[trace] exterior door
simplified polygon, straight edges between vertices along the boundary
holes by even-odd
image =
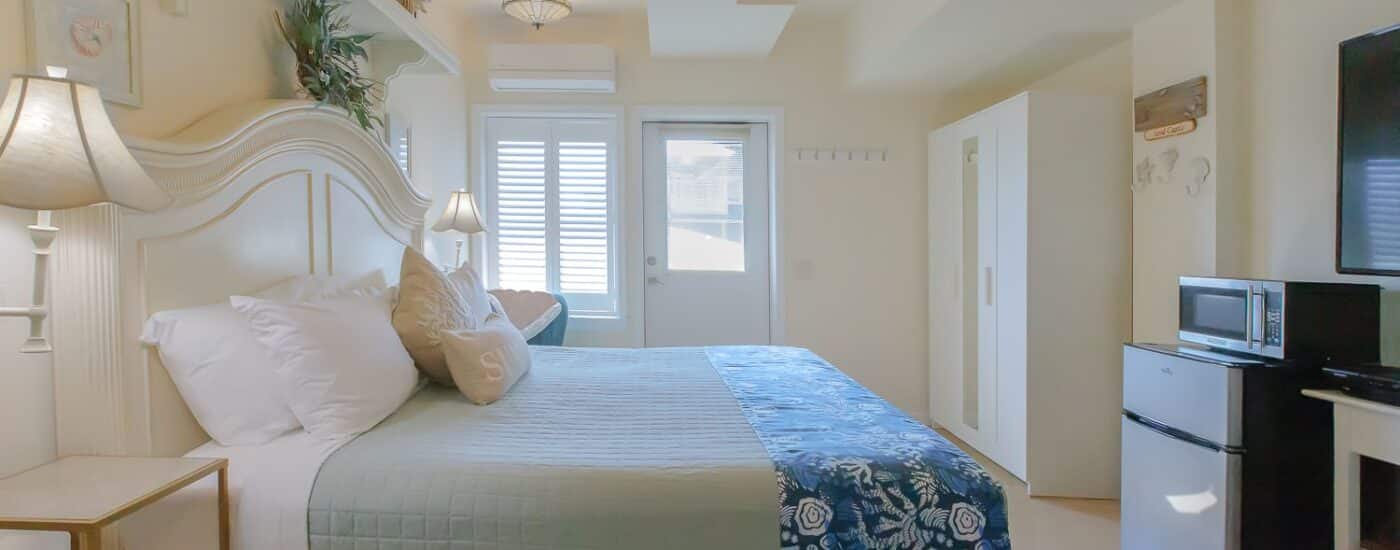
[[[645,342],[648,347],[761,344],[770,344],[770,249],[768,128],[766,124],[673,124],[651,123],[644,125],[644,211]]]

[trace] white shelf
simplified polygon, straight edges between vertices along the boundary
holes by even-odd
[[[1306,389],[1302,391],[1303,395],[1313,398],[1332,402],[1336,404],[1350,406],[1389,416],[1400,417],[1400,407],[1347,395],[1340,391],[1334,390],[1322,390]]]
[[[461,75],[460,63],[456,56],[429,32],[404,8],[393,0],[354,0],[346,5],[345,12],[355,32],[373,33],[377,36],[369,43],[372,71],[377,79],[386,81],[403,73]]]

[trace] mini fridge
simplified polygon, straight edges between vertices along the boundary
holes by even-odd
[[[1180,345],[1129,344],[1124,347],[1124,408],[1122,416],[1121,547],[1125,550],[1327,549],[1332,547],[1332,429],[1330,405],[1301,396],[1300,390],[1318,383],[1319,369],[1307,366],[1246,358]]]

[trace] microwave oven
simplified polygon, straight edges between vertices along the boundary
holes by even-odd
[[[1370,362],[1379,361],[1380,286],[1364,284],[1296,282],[1182,276],[1179,280],[1179,339],[1220,350],[1284,360]]]

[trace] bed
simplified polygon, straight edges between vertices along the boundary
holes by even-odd
[[[158,356],[134,338],[146,317],[164,310],[212,303],[298,274],[354,275],[379,271],[396,281],[402,247],[423,245],[422,221],[431,201],[399,172],[382,145],[341,117],[302,102],[261,102],[216,114],[167,141],[131,143],[138,158],[178,199],[175,208],[145,215],[102,207],[59,214],[66,230],[55,276],[54,334],[66,342],[55,358],[60,453],[230,457],[235,549],[448,548],[545,550],[675,548],[1010,548],[1004,491],[974,460],[928,428],[883,401],[808,350],[778,347],[643,349],[531,348],[535,368],[501,402],[475,407],[453,390],[425,384],[392,416],[359,437],[323,441],[298,430],[261,446],[223,447],[209,441],[163,370]],[[128,548],[187,548],[213,545],[213,487],[197,485],[122,523],[119,534]]]

